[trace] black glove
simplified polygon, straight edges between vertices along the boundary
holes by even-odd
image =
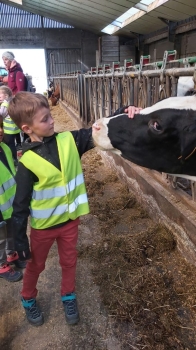
[[[121,107],[114,112],[113,116],[120,114],[123,114],[125,109],[129,108],[127,107],[129,106],[123,106]]]
[[[26,249],[22,251],[17,251],[17,252],[19,256],[19,260],[20,260],[22,261],[31,259],[31,253],[29,249],[30,248]]]

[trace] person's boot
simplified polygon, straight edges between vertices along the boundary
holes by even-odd
[[[13,264],[18,268],[26,268],[27,262],[25,261],[19,260],[19,257],[17,252],[13,252],[15,253],[10,254],[7,256],[7,260],[8,264],[11,264],[9,265]]]
[[[7,237],[7,230],[6,225],[7,227],[6,221],[3,220],[3,217],[1,211],[0,212],[0,240],[5,240]]]
[[[21,143],[17,143],[16,146],[17,151],[22,150],[22,144]]]
[[[18,159],[14,159],[14,166],[17,167],[18,167]]]
[[[1,266],[0,267],[0,278],[4,278],[7,281],[12,282],[16,282],[22,279],[23,277],[23,276],[22,272],[18,271],[16,271],[9,266],[9,264],[5,264]]]
[[[72,293],[68,294],[64,295],[66,296],[61,296],[61,299],[63,303],[65,313],[65,317],[68,324],[71,325],[75,324],[79,322],[79,314],[78,310],[76,297],[75,293]]]
[[[21,300],[23,308],[24,307],[27,319],[31,325],[38,326],[40,326],[44,323],[44,319],[43,315],[36,302],[36,299],[34,298],[26,300],[23,297]]]

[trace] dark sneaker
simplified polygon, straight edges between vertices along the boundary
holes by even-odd
[[[18,165],[18,159],[14,159],[14,166],[17,167]]]
[[[0,269],[0,278],[4,278],[7,281],[12,282],[16,282],[22,279],[23,277],[23,276],[22,272],[13,270],[9,265],[10,264],[7,264],[3,265]]]
[[[27,319],[31,325],[37,326],[41,326],[44,322],[44,318],[43,315],[38,306],[36,303],[36,299],[32,298],[34,299],[25,300],[24,298],[21,299],[22,303],[23,308],[24,307],[27,318]]]
[[[27,261],[23,261],[18,259],[14,261],[13,260],[14,265],[18,268],[24,269],[25,267],[26,269]]]
[[[79,319],[79,314],[78,310],[76,297],[75,293],[70,293],[72,294],[66,294],[66,295],[61,297],[64,306],[65,316],[66,320],[68,324],[72,325],[78,323]]]
[[[18,268],[26,268],[27,262],[28,261],[23,261],[19,260],[19,257],[17,252],[15,252],[12,254],[7,256],[7,261],[10,265],[13,264]]]

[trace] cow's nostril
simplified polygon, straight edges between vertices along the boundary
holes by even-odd
[[[94,128],[92,129],[100,130],[100,125],[99,124],[95,122],[92,126]]]
[[[151,120],[148,124],[151,130],[153,131],[153,130],[157,132],[162,132],[163,131],[162,127],[159,123],[158,121]]]
[[[159,123],[155,121],[153,125],[153,128],[158,131],[162,130],[161,129],[161,126],[158,124]]]

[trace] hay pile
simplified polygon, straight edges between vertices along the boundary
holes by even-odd
[[[99,219],[102,235],[98,243],[80,250],[80,257],[90,258],[94,263],[93,273],[95,282],[99,285],[103,303],[108,313],[115,321],[115,333],[121,341],[122,349],[179,350],[185,349],[190,350],[196,349],[196,293],[195,274],[196,268],[187,264],[177,251],[174,237],[166,228],[153,222],[138,204],[135,197],[129,193],[127,187],[119,182],[117,176],[112,172],[105,174],[102,160],[93,150],[90,154],[86,154],[84,162],[84,170],[88,193],[90,201],[91,213]]]

